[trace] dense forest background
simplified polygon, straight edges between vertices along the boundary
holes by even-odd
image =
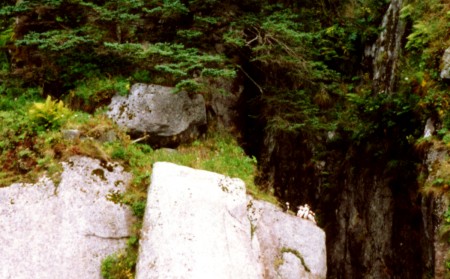
[[[374,76],[373,65],[387,57],[371,57],[368,52],[383,30],[383,17],[391,1],[383,0],[317,0],[311,1],[235,0],[59,0],[4,1],[0,11],[0,136],[1,186],[22,179],[34,179],[40,172],[57,173],[57,162],[69,155],[86,154],[96,157],[123,160],[136,169],[135,185],[148,184],[148,173],[139,173],[139,164],[127,160],[129,154],[144,156],[148,147],[128,147],[126,134],[120,134],[120,143],[104,147],[94,143],[67,144],[57,135],[60,128],[75,123],[93,135],[114,124],[100,116],[102,109],[116,93],[126,95],[131,85],[138,82],[153,83],[201,94],[208,100],[215,94],[227,94],[224,84],[245,85],[241,103],[242,117],[237,126],[237,139],[246,152],[260,161],[264,160],[264,140],[271,137],[297,139],[291,146],[298,150],[307,145],[308,159],[301,167],[304,179],[300,182],[320,187],[333,196],[333,181],[343,178],[326,170],[317,170],[316,163],[339,157],[343,165],[349,164],[348,156],[358,152],[366,154],[365,159],[384,166],[383,175],[393,177],[401,173],[412,178],[422,187],[421,191],[447,197],[450,181],[449,164],[442,164],[439,176],[430,185],[424,185],[423,171],[418,165],[425,151],[434,144],[446,149],[450,145],[449,83],[440,76],[444,51],[450,46],[450,2],[443,0],[412,0],[404,2],[399,16],[405,25],[405,34],[402,38],[394,86],[380,86]],[[260,166],[256,181],[260,190],[274,193],[280,202],[306,200],[314,205],[315,190],[304,191],[296,184],[270,177],[267,166]],[[435,123],[437,132],[433,138],[423,139],[423,128],[428,118]],[[143,196],[129,196],[127,202],[142,211]],[[445,225],[450,226],[449,209]]]
[[[431,116],[441,119],[447,104],[445,90],[447,85],[439,79],[439,63],[448,39],[447,4],[437,0],[412,1],[402,9],[401,17],[408,22],[408,34],[398,78],[399,84],[391,94],[379,94],[373,91],[371,62],[366,61],[365,50],[374,43],[381,31],[381,21],[390,1],[360,0],[324,1],[67,1],[12,1],[1,9],[2,86],[4,95],[21,95],[19,88],[37,88],[44,97],[48,95],[64,100],[72,108],[92,112],[107,101],[117,91],[125,94],[130,84],[136,82],[157,83],[207,95],[220,92],[220,80],[246,78],[255,87],[251,97],[262,101],[264,109],[254,116],[266,121],[271,128],[315,134],[317,130],[351,129],[355,136],[369,133],[395,119],[396,115],[412,112],[420,113],[422,119]]]

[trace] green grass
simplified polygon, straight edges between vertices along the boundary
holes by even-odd
[[[138,220],[134,227],[141,227],[145,206],[147,191],[150,184],[152,165],[156,162],[163,161],[219,173],[227,176],[241,178],[246,184],[248,193],[257,198],[276,203],[275,197],[258,189],[254,182],[256,170],[256,159],[248,157],[233,137],[227,134],[215,133],[210,133],[204,139],[195,141],[190,144],[181,146],[176,149],[162,149],[154,150],[146,144],[132,143],[130,139],[104,144],[105,151],[112,160],[119,161],[127,170],[133,174],[133,180],[124,194],[112,195],[111,200],[129,205]],[[102,265],[102,273],[105,278],[116,279],[129,278],[134,271],[138,246],[129,246],[125,251],[121,251],[106,258]],[[136,236],[132,237],[133,241],[139,238],[139,234],[136,230]]]
[[[215,172],[228,176],[242,179],[246,184],[248,193],[259,199],[276,202],[275,198],[271,195],[259,190],[254,183],[254,179],[256,171],[256,159],[248,157],[232,136],[226,134],[212,133],[207,135],[205,139],[195,141],[188,145],[183,145],[177,148],[177,150],[163,149],[154,150],[147,145],[143,144],[119,141],[106,144],[105,149],[111,158],[120,162],[132,173],[134,177],[132,185],[130,187],[130,195],[139,196],[145,196],[146,191],[150,181],[151,170],[153,163],[160,161],[164,161],[199,169]]]
[[[128,94],[130,87],[129,80],[122,77],[115,77],[113,78],[92,78],[78,82],[76,88],[70,92],[67,98],[72,107],[78,109],[89,112],[95,112],[96,109],[107,104],[112,97],[117,93],[124,96]]]

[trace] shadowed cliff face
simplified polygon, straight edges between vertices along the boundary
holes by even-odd
[[[423,274],[425,270],[422,264],[422,257],[425,248],[417,241],[422,238],[423,233],[421,224],[420,199],[417,193],[418,188],[416,183],[415,160],[411,149],[398,146],[394,144],[381,156],[377,156],[373,153],[353,147],[347,152],[354,153],[339,167],[339,158],[335,158],[334,162],[330,162],[330,167],[335,167],[336,176],[331,179],[336,188],[331,190],[333,194],[319,206],[324,210],[324,220],[327,225],[327,233],[330,237],[328,244],[330,266],[334,265],[335,269],[329,273],[329,278],[417,278],[417,274]]]
[[[424,265],[424,260],[430,252],[431,242],[425,235],[422,221],[421,198],[418,193],[416,164],[420,161],[411,147],[395,141],[400,135],[388,134],[384,139],[377,138],[359,145],[353,145],[346,138],[327,143],[324,136],[322,147],[320,142],[301,144],[308,141],[299,135],[285,134],[266,134],[266,148],[260,159],[262,174],[262,180],[271,181],[276,195],[282,200],[286,200],[295,206],[308,202],[315,209],[320,224],[324,227],[327,236],[328,278],[417,278],[418,274],[424,274],[430,266]],[[327,148],[327,155],[321,160],[313,159],[321,148]]]
[[[261,122],[248,125],[250,129],[246,131],[248,142],[252,139],[252,146],[248,151],[258,154],[261,173],[259,184],[273,190],[280,201],[288,201],[294,206],[306,203],[310,204],[316,212],[320,225],[325,229],[327,237],[328,278],[421,278],[434,269],[432,237],[427,236],[427,218],[433,217],[421,209],[422,202],[417,183],[418,167],[423,161],[406,139],[408,135],[416,134],[421,125],[416,116],[410,112],[393,119],[391,124],[376,124],[377,130],[367,132],[362,138],[355,139],[349,131],[335,131],[332,137],[326,132],[320,135],[315,135],[267,129]],[[397,61],[400,55],[401,43],[404,31],[404,25],[399,18],[402,1],[391,1],[381,26],[383,30],[375,43],[366,49],[366,61],[372,66],[373,86],[373,95],[382,94],[395,94]],[[259,143],[254,142],[255,135],[262,135]],[[372,120],[374,123],[383,118]],[[258,124],[261,132],[257,131]]]

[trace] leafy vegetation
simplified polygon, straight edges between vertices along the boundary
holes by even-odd
[[[76,87],[72,90],[70,90],[66,98],[73,108],[92,113],[97,109],[109,103],[110,99],[116,94],[127,95],[130,88],[130,81],[124,78],[119,76],[112,78],[92,78],[76,82]]]
[[[134,252],[132,257],[130,254],[120,253],[114,254],[109,256],[102,261],[101,272],[103,279],[117,279],[119,278],[124,279],[130,279],[134,278],[133,271],[134,267],[136,263],[137,256]]]
[[[408,51],[405,56],[405,69],[402,73],[401,78],[403,87],[411,93],[420,97],[415,108],[418,113],[429,116],[437,125],[438,130],[436,136],[426,139],[420,139],[416,145],[420,150],[424,148],[434,150],[443,154],[447,153],[450,147],[449,118],[448,110],[450,102],[447,83],[440,78],[441,65],[441,56],[449,45],[450,39],[448,31],[450,27],[449,18],[450,4],[444,1],[428,0],[426,1],[413,1],[402,8],[402,17],[410,22],[412,26],[405,46]],[[450,177],[450,167],[447,155],[431,166],[431,171],[425,171],[418,180],[423,186],[422,190],[425,194],[439,196],[443,198],[446,202],[450,201],[449,181]],[[449,229],[446,216],[442,216],[443,220],[440,230],[442,235],[448,235]],[[450,262],[450,255],[447,255],[447,266]],[[447,278],[450,274],[450,269],[447,267]],[[450,239],[444,239],[449,245]]]
[[[57,102],[52,100],[49,95],[44,103],[34,103],[31,107],[28,112],[28,117],[38,129],[48,129],[55,130],[59,128],[70,118],[71,112],[69,108],[65,107],[62,101]]]

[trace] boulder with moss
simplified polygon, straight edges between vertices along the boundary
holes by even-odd
[[[204,133],[206,129],[206,111],[205,102],[203,96],[199,94],[189,94],[183,91],[174,93],[174,88],[149,84],[140,84],[133,85],[128,96],[123,96],[117,95],[113,97],[107,114],[113,120],[120,126],[125,127],[133,137],[139,138],[153,146],[158,147],[174,147],[180,144],[194,140]]]
[[[130,210],[123,206],[114,203],[107,198],[111,194],[123,192],[131,176],[119,166],[84,157],[73,157],[67,162],[63,163],[64,169],[61,175],[61,181],[57,185],[45,177],[35,184],[14,184],[8,187],[0,188],[0,278],[101,278],[100,268],[102,260],[107,256],[118,251],[126,246],[126,241],[130,234],[130,226],[133,220]]]

